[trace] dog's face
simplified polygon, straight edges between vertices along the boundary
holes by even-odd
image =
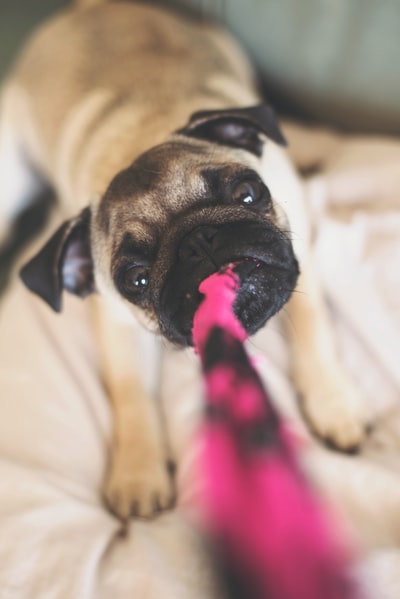
[[[168,141],[147,151],[125,170],[117,174],[101,200],[73,220],[63,225],[38,255],[23,269],[22,276],[27,285],[46,300],[56,310],[60,309],[62,288],[83,296],[95,290],[116,295],[135,313],[144,315],[172,342],[182,345],[191,344],[191,331],[194,313],[201,300],[198,290],[200,282],[210,274],[233,262],[241,282],[235,310],[243,325],[250,334],[255,332],[288,300],[297,280],[298,268],[288,236],[282,230],[282,223],[268,185],[260,176],[260,159],[266,134],[279,144],[283,141],[269,107],[261,107],[229,111],[216,111],[194,115],[186,128],[171,136]]]

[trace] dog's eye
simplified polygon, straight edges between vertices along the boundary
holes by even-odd
[[[122,276],[121,281],[122,286],[124,290],[128,293],[133,293],[138,294],[144,291],[147,287],[149,283],[149,268],[145,266],[141,265],[133,265],[126,269]]]
[[[267,189],[264,184],[260,181],[256,179],[249,180],[243,180],[238,183],[234,188],[232,194],[232,198],[233,202],[241,204],[245,206],[250,206],[255,204],[269,195]]]

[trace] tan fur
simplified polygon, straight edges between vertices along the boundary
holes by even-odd
[[[22,142],[32,146],[32,156],[51,179],[62,186],[59,190],[69,207],[72,199],[79,208],[96,194],[102,194],[115,174],[130,163],[143,151],[165,139],[170,132],[184,125],[195,110],[252,104],[260,100],[252,84],[253,74],[244,68],[244,60],[230,40],[210,26],[184,21],[157,8],[120,2],[115,4],[102,3],[85,12],[67,11],[39,30],[23,53],[13,73],[12,85],[14,97],[23,94],[27,105],[17,106],[14,120]],[[25,121],[34,122],[35,130],[32,141],[25,139]],[[54,72],[51,58],[55,52],[62,57],[62,71]],[[220,74],[227,80],[226,91],[219,90]],[[134,73],[135,87],[126,75],[126,68]],[[182,80],[182,54],[186,65],[185,76]],[[229,94],[229,80],[233,82],[235,95]],[[207,85],[199,85],[199,81],[207,81]]]
[[[91,0],[81,0],[77,5],[43,26],[26,47],[3,91],[0,137],[7,126],[13,133],[15,147],[22,145],[37,169],[55,186],[67,217],[91,202],[94,218],[94,245],[97,287],[120,302],[110,279],[109,267],[120,224],[117,213],[110,219],[112,230],[106,234],[99,224],[105,208],[101,201],[112,178],[147,149],[162,141],[185,124],[192,113],[198,110],[238,107],[260,103],[252,71],[236,46],[225,34],[211,26],[176,17],[158,8],[121,2],[108,4]],[[319,288],[316,283],[310,253],[300,186],[285,154],[271,142],[261,161],[242,151],[217,148],[212,161],[223,163],[226,157],[239,162],[247,162],[268,179],[279,217],[286,218],[299,243],[298,252],[303,257],[302,294],[294,294],[290,307],[293,330],[294,376],[303,396],[304,409],[317,432],[345,448],[361,443],[367,417],[358,397],[339,366]],[[134,508],[139,515],[149,516],[156,507],[166,508],[172,500],[173,490],[165,469],[166,451],[157,409],[140,387],[132,363],[132,332],[109,316],[111,311],[102,304],[96,307],[96,327],[101,347],[104,380],[113,406],[115,433],[109,476],[105,486],[106,497],[114,512],[126,520]],[[173,202],[171,198],[168,216],[152,202],[149,217],[162,226],[174,221]],[[180,166],[178,161],[169,173],[175,201],[181,204],[187,196],[172,186]],[[200,184],[196,173],[203,164],[201,158],[191,164],[192,195]],[[53,58],[61,58],[62,68],[54,70]],[[127,313],[138,312],[126,305]],[[149,197],[141,209],[149,205]]]
[[[111,453],[112,459],[110,473],[105,486],[105,497],[111,510],[115,510],[119,517],[126,520],[131,516],[133,511],[138,515],[149,516],[159,509],[166,509],[172,505],[173,497],[173,486],[166,467],[167,443],[164,437],[159,416],[159,406],[155,406],[155,400],[147,395],[139,381],[139,373],[135,372],[135,353],[134,338],[131,330],[110,318],[110,312],[103,309],[100,299],[95,296],[89,300],[93,303],[96,330],[101,349],[102,373],[113,411],[115,431]]]

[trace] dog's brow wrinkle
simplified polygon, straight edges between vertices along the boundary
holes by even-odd
[[[163,173],[164,172],[160,169],[161,170],[156,170],[146,167],[142,165],[138,165],[138,168],[142,169],[144,172],[156,175],[162,175]]]
[[[207,186],[213,188],[218,187],[221,177],[220,169],[213,167],[205,167],[205,168],[201,170],[201,174],[202,178],[206,181]]]
[[[135,238],[131,232],[126,232],[123,236],[122,241],[118,244],[114,253],[113,260],[124,256],[135,255],[141,255],[149,257],[154,253],[154,249],[150,245],[150,244],[143,239],[139,239]]]

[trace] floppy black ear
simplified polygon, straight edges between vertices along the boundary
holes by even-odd
[[[279,145],[286,146],[287,143],[281,132],[273,109],[267,103],[256,106],[245,108],[203,111],[194,113],[185,127],[177,132],[179,133],[215,142],[221,144],[245,149],[260,157],[264,141],[262,134]]]
[[[21,278],[25,285],[44,300],[57,312],[61,311],[61,302],[62,290],[65,289],[74,294],[83,297],[95,291],[93,272],[93,265],[90,247],[90,209],[86,208],[76,217],[62,224],[40,251],[20,271]]]

